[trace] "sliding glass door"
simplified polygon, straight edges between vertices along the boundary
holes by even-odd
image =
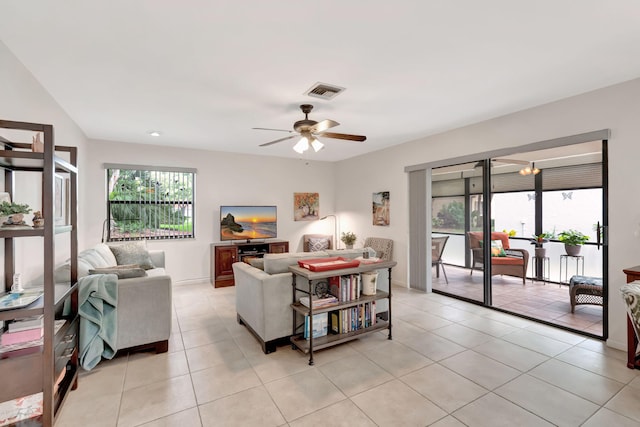
[[[548,149],[510,154],[499,158],[479,159],[473,162],[433,168],[431,178],[433,259],[432,283],[434,291],[473,301],[505,311],[606,339],[606,231],[607,220],[606,141],[595,141]],[[586,236],[578,254],[567,251],[562,240],[568,233]],[[602,284],[602,290],[587,298],[580,295],[580,286],[571,284],[572,280]],[[446,243],[443,252],[438,244],[446,236]]]

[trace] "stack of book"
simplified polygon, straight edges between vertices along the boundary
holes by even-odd
[[[13,351],[27,349],[19,354],[26,354],[30,352],[34,349],[38,349],[43,343],[43,330],[44,320],[42,315],[16,320],[8,324],[6,330],[0,336],[0,355]],[[62,326],[66,323],[66,319],[55,320],[54,334],[58,332]]]
[[[8,324],[7,329],[0,337],[0,345],[3,347],[16,344],[37,340],[41,338],[43,334],[44,319],[42,315],[16,320]]]
[[[327,296],[322,298],[315,297],[314,296],[312,300],[313,308],[319,308],[331,306],[339,304],[338,298],[332,295]],[[300,297],[300,303],[306,307],[310,307],[309,301],[309,297]]]

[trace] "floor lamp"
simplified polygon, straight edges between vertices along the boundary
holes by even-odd
[[[321,220],[324,220],[330,217],[333,217],[334,219],[334,226],[335,230],[334,237],[334,243],[333,247],[334,249],[338,249],[337,244],[338,238],[337,240],[338,228],[338,220],[336,215],[332,214],[328,215],[327,215],[321,218]]]

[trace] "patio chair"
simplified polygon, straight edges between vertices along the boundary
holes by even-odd
[[[435,266],[436,268],[436,277],[439,278],[439,271],[441,267],[445,278],[446,283],[448,284],[448,280],[442,259],[442,255],[445,247],[448,240],[449,236],[444,236],[442,237],[432,237],[432,267]]]
[[[525,283],[529,257],[529,251],[522,249],[511,249],[509,243],[509,234],[502,232],[491,232],[491,241],[499,240],[504,250],[504,254],[499,254],[491,257],[491,275],[508,275],[522,278],[523,284]],[[484,254],[482,246],[483,236],[483,232],[468,232],[469,246],[472,251],[473,257],[471,268],[471,276],[476,265],[480,265],[481,270],[484,266]]]

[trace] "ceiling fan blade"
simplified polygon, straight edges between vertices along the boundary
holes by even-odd
[[[282,138],[276,140],[261,144],[258,146],[263,147],[267,146],[290,139],[294,138],[298,135],[294,135],[290,136]]]
[[[356,135],[346,134],[336,133],[324,132],[317,135],[318,136],[338,139],[354,141],[358,142],[362,142],[366,140],[366,136]]]
[[[276,129],[270,128],[254,127],[253,130],[261,130],[278,131],[291,133],[295,132],[292,130]]]
[[[316,133],[323,132],[328,129],[339,125],[339,123],[335,121],[327,119],[319,122],[309,128],[309,132]]]

